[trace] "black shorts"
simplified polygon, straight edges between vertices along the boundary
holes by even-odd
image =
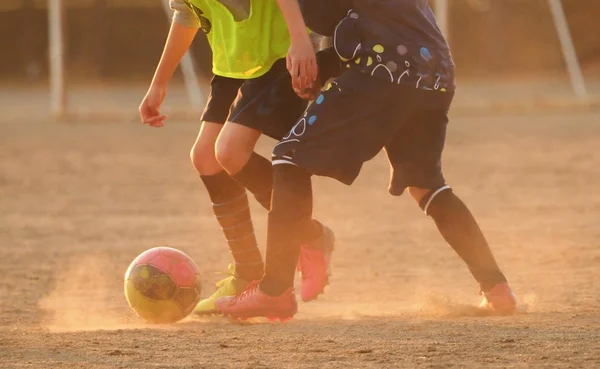
[[[211,92],[201,120],[209,122],[223,124],[228,121],[243,125],[257,130],[275,139],[279,140],[287,134],[304,112],[308,104],[306,100],[299,98],[293,90],[290,76],[286,68],[286,59],[280,59],[273,64],[269,71],[261,77],[245,80],[214,76],[211,82]],[[334,49],[330,48],[317,52],[317,59],[320,80],[324,81],[341,73],[341,63]]]
[[[280,139],[288,132],[305,110],[308,102],[297,96],[293,90],[285,59],[278,59],[266,74],[256,78],[246,80],[236,79],[219,76],[214,76],[211,82],[211,90],[209,98],[201,119],[208,122],[223,124],[228,121],[243,125],[257,130],[275,139]]]
[[[273,149],[273,164],[290,163],[306,169],[313,174],[331,177],[349,185],[356,179],[364,163],[377,155],[382,149],[386,151],[392,170],[390,194],[401,195],[406,187],[437,188],[445,184],[441,166],[441,158],[446,136],[447,115],[453,96],[453,92],[445,92],[421,90],[409,86],[392,84],[385,80],[372,77],[351,68],[340,77],[325,91],[319,96],[295,126]]]

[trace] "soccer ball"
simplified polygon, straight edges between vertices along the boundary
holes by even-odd
[[[182,252],[173,248],[165,247],[155,247],[144,252],[134,259],[125,273],[124,288],[125,296],[132,309],[142,318],[152,323],[163,324],[174,323],[189,315],[199,300],[201,289],[198,267],[189,256]]]

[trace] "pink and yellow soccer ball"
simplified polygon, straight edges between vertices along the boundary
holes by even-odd
[[[155,247],[144,252],[134,259],[125,273],[124,288],[125,296],[130,306],[138,316],[151,323],[160,324],[167,324],[177,322],[190,314],[199,301],[201,289],[199,269],[192,259],[184,253],[176,249],[168,247]]]

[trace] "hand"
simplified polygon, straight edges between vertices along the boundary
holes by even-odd
[[[151,86],[144,98],[139,108],[140,116],[142,123],[149,125],[151,127],[156,127],[156,128],[164,126],[164,122],[168,115],[161,114],[159,110],[162,103],[166,95],[166,87],[158,86]]]
[[[304,90],[312,87],[315,83],[318,74],[318,70],[314,48],[307,33],[295,40],[293,39],[287,55],[287,68],[291,76],[294,90]]]
[[[320,94],[321,90],[321,83],[318,82],[320,81],[316,81],[309,87],[304,89],[300,89],[294,88],[295,93],[301,98],[307,100],[311,101],[313,100]]]

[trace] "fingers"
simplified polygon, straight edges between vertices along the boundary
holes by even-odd
[[[308,88],[308,68],[309,70],[308,60],[304,60],[300,63],[299,68],[299,74],[298,79],[299,77],[299,85],[300,89],[304,89]]]
[[[300,84],[302,88],[308,89],[313,87],[316,83],[318,76],[318,66],[316,62],[316,58],[314,54],[311,54],[308,58],[303,61],[300,68],[301,83]]]
[[[310,93],[306,90],[294,89],[294,91],[299,97],[303,99],[308,100],[310,99]]]
[[[309,68],[310,74],[309,78],[311,83],[315,83],[317,81],[318,75],[318,66],[316,61],[316,57],[313,56],[310,60],[310,66]]]
[[[297,77],[292,77],[292,86],[294,89],[295,90],[302,90],[302,88],[300,86],[300,79]]]
[[[144,100],[140,106],[139,109],[141,121],[143,122],[147,119],[160,115],[160,114],[157,108],[153,106],[146,100]]]
[[[159,109],[153,106],[145,99],[142,103],[139,108],[140,118],[142,123],[147,125],[151,127],[160,127],[164,126],[164,123],[168,115],[160,114]]]
[[[286,67],[292,78],[294,78],[294,74],[292,64],[292,58],[290,54],[288,52],[288,54],[286,57]]]
[[[140,114],[141,122],[152,127],[160,127],[164,126],[164,122],[168,116],[161,114],[158,110],[150,108],[147,104],[142,104],[140,107]]]
[[[294,89],[295,92],[300,98],[311,101],[315,99],[319,94],[321,90],[315,85],[313,87],[305,89]]]
[[[286,58],[286,66],[291,77],[293,86],[295,90],[303,90],[312,88],[318,76],[318,68],[314,51],[311,43],[304,49],[301,47],[297,48],[293,46],[290,49]]]
[[[149,117],[143,120],[143,123],[151,127],[160,127],[164,126],[164,123],[167,117],[167,115],[158,115],[150,117]]]
[[[292,85],[294,89],[298,89],[300,90],[301,88],[298,70],[298,66],[296,62],[297,61],[292,58],[291,57],[290,63],[290,67],[288,70],[290,74],[292,82]]]
[[[311,101],[314,100],[315,96],[315,95],[310,92],[299,92],[298,95],[301,98],[305,100]]]
[[[298,89],[294,89],[295,93],[301,98],[306,100],[310,100],[312,95],[311,91],[304,89],[305,90]]]

